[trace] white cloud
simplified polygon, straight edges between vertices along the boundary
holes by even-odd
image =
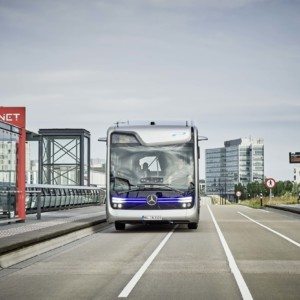
[[[268,150],[268,174],[275,172],[281,176],[289,177],[289,164],[283,160],[288,150],[299,151],[300,147],[298,140],[300,115],[299,106],[299,21],[296,4],[282,4],[277,1],[224,0],[188,1],[91,1],[87,4],[80,1],[3,1],[0,5],[0,97],[2,105],[27,105],[29,129],[52,127],[83,127],[91,131],[94,138],[105,133],[107,127],[117,120],[171,119],[194,119],[201,134],[210,136],[206,147],[222,146],[223,140],[251,135],[265,137]],[[93,146],[93,156],[98,155],[99,144],[95,142]],[[276,167],[278,158],[285,162],[280,164],[283,176]]]

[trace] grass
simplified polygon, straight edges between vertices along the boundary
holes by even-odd
[[[262,202],[263,206],[268,205],[288,204],[296,204],[298,203],[297,198],[296,196],[285,196],[283,197],[273,197],[272,196],[271,201],[269,197],[264,197],[262,200]],[[251,198],[253,199],[243,200],[239,203],[242,205],[245,205],[254,208],[259,208],[261,207],[260,198]]]

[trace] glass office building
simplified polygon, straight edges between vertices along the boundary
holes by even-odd
[[[264,181],[264,144],[262,139],[246,138],[243,138],[224,142],[224,147],[221,148],[207,149],[205,161],[206,165],[206,193],[213,195],[227,195],[229,199],[234,198],[234,188],[236,184],[240,183],[246,186],[248,182],[259,181]]]
[[[220,190],[222,186],[224,177],[225,167],[225,154],[226,156],[225,148],[216,148],[214,149],[207,149],[206,152],[206,191],[207,194],[220,194]]]
[[[0,218],[14,217],[16,208],[15,205],[15,199],[17,187],[17,150],[19,142],[20,135],[19,128],[2,122],[0,122]]]

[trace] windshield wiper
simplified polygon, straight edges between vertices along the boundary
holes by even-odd
[[[147,183],[142,185],[138,185],[139,187],[141,186],[146,187],[144,186],[149,186],[153,187],[154,186],[163,187],[168,189],[172,191],[174,191],[181,194],[182,195],[185,193],[183,192],[182,191],[172,187],[166,184],[151,183]]]

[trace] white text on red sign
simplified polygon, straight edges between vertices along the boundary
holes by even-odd
[[[18,121],[20,116],[20,113],[7,113],[5,114],[0,114],[0,120],[4,121],[5,122],[9,122]]]

